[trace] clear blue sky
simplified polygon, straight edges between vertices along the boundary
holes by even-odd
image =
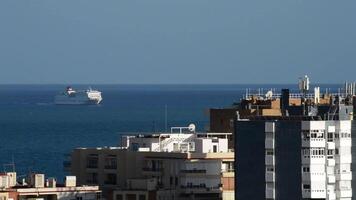
[[[93,84],[108,83],[212,83],[294,83],[299,76],[308,73],[314,82],[337,83],[346,80],[356,80],[356,0],[350,0],[230,0],[66,0],[0,0],[0,83],[89,83]]]

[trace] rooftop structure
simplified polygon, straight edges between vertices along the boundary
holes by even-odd
[[[83,200],[96,200],[101,199],[101,192],[98,186],[93,185],[91,186],[77,186],[76,180],[76,176],[66,176],[65,183],[63,184],[58,184],[56,179],[52,178],[46,179],[44,174],[39,174],[33,173],[28,176],[27,180],[23,179],[19,184],[17,181],[15,172],[9,172],[0,174],[0,196],[1,200],[34,200],[32,199],[41,200],[49,200],[53,199],[58,200],[66,200],[70,199]]]
[[[210,131],[215,132],[234,132],[233,122],[235,118],[246,119],[250,119],[258,117],[291,117],[312,116],[325,120],[352,119],[356,109],[356,83],[346,83],[342,88],[337,91],[331,92],[327,87],[324,93],[322,93],[320,87],[310,88],[309,83],[310,82],[308,77],[304,77],[300,79],[299,86],[299,91],[290,92],[292,91],[289,89],[282,89],[280,93],[277,93],[275,89],[267,89],[269,90],[260,89],[253,91],[249,89],[246,89],[246,93],[241,100],[230,107],[218,109],[210,109]],[[338,114],[344,110],[349,111],[342,116]]]

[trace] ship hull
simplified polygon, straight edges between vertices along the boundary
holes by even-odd
[[[66,93],[58,94],[60,95],[55,96],[54,103],[57,105],[95,105],[100,104],[102,100],[101,93],[102,92],[94,91],[87,91],[85,92],[71,92],[70,94]]]

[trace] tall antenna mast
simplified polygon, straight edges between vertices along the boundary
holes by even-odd
[[[6,168],[10,167],[11,168],[12,167],[11,171],[12,169],[12,172],[15,172],[16,168],[15,167],[14,157],[12,154],[12,162],[11,163],[3,164],[3,171],[6,172],[7,172]]]
[[[167,126],[168,128],[167,124],[168,122],[167,123],[168,119],[167,121],[168,116],[168,112],[167,109],[168,111],[167,105],[166,103],[165,108],[165,132],[167,132]]]

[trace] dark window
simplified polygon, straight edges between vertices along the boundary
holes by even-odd
[[[327,134],[328,136],[328,142],[332,142],[333,140],[333,133],[329,133]]]
[[[116,200],[123,200],[123,195],[121,194],[117,194],[116,196]]]
[[[106,174],[106,177],[105,184],[114,185],[116,185],[116,181],[117,177],[116,174],[110,173],[111,174]]]
[[[267,150],[266,153],[266,155],[273,155],[274,154],[273,150]]]
[[[115,155],[110,155],[106,157],[105,160],[105,169],[117,169],[117,159]]]
[[[178,183],[178,177],[175,177],[175,184],[177,187]]]
[[[303,189],[310,189],[310,185],[308,184],[303,184]]]
[[[213,152],[216,153],[217,151],[217,146],[215,145],[213,145]]]
[[[131,144],[132,146],[132,150],[134,151],[138,151],[139,147],[139,144],[137,143],[133,143]]]
[[[136,194],[126,194],[126,200],[136,200]]]
[[[146,196],[144,195],[139,195],[139,200],[146,200]]]
[[[98,155],[95,154],[91,154],[87,156],[87,168],[98,168]]]
[[[90,184],[97,184],[98,182],[98,174],[96,173],[88,173],[87,176],[87,183]]]
[[[170,185],[173,185],[173,177],[171,175],[170,180]]]

